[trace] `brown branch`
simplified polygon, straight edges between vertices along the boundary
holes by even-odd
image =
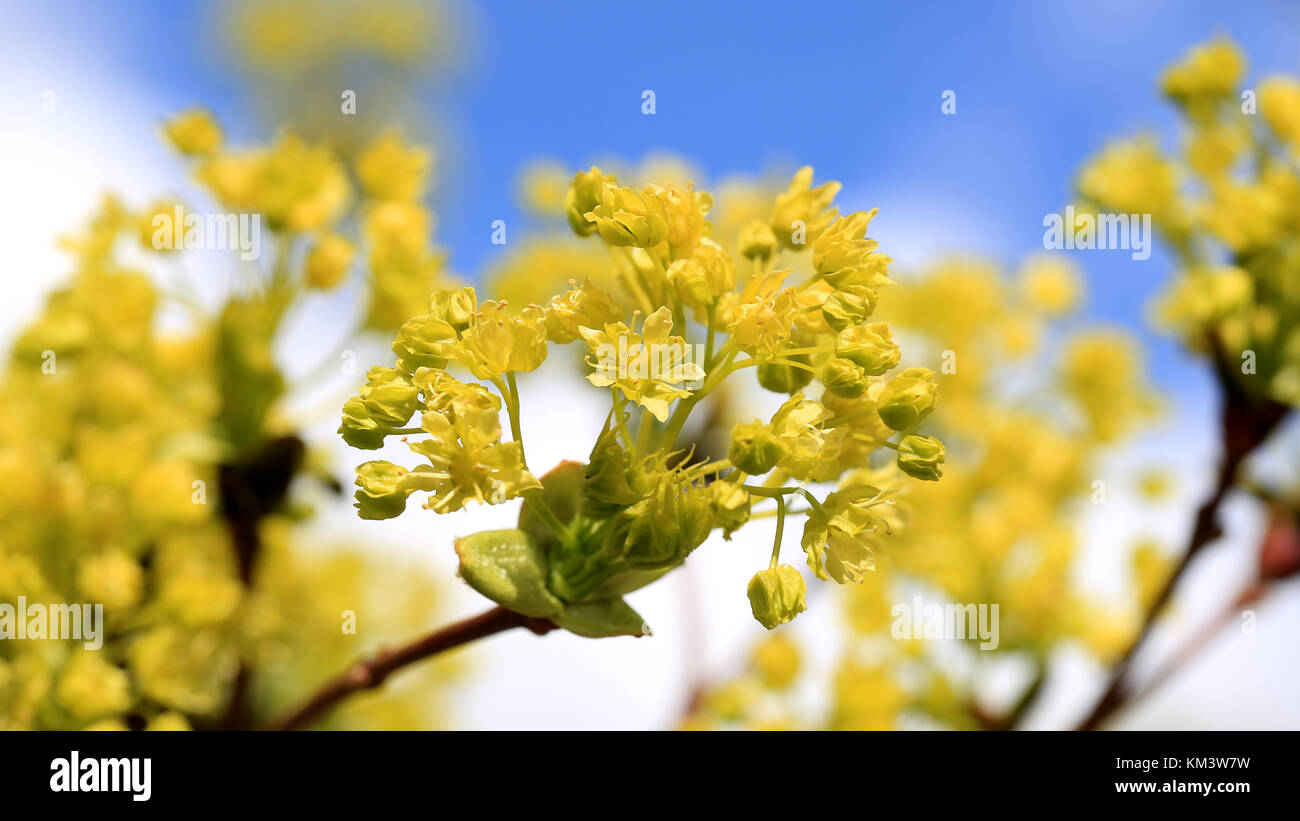
[[[1211,336],[1209,342],[1222,395],[1221,431],[1223,446],[1223,456],[1215,486],[1198,510],[1193,530],[1185,553],[1149,607],[1137,636],[1112,670],[1106,689],[1089,714],[1075,729],[1093,731],[1122,706],[1131,694],[1127,687],[1127,678],[1133,661],[1139,650],[1147,641],[1158,617],[1172,597],[1175,588],[1196,555],[1223,534],[1218,522],[1219,510],[1225,497],[1234,484],[1240,466],[1265,440],[1290,411],[1289,407],[1271,400],[1252,397],[1243,389],[1217,337]]]
[[[1224,610],[1183,645],[1128,699],[1125,706],[1130,706],[1144,699],[1173,677],[1211,644],[1227,625],[1238,619],[1242,611],[1261,601],[1271,588],[1267,582],[1255,582],[1246,587]]]
[[[262,553],[260,523],[279,508],[285,500],[290,483],[301,467],[305,456],[305,445],[295,434],[267,439],[236,460],[218,465],[218,484],[221,501],[221,514],[229,532],[239,579],[246,591],[253,591],[255,570]],[[230,688],[230,694],[225,711],[211,728],[221,730],[242,730],[250,728],[253,714],[252,695],[253,673],[249,659],[241,659]]]
[[[1075,729],[1093,730],[1118,709],[1127,697],[1126,682],[1134,657],[1147,640],[1159,615],[1172,597],[1173,591],[1195,555],[1204,547],[1222,535],[1216,518],[1222,501],[1231,485],[1236,465],[1225,458],[1214,489],[1198,510],[1195,525],[1188,546],[1181,559],[1149,607],[1136,639],[1129,646],[1112,670],[1107,687],[1091,712]]]
[[[282,718],[267,725],[264,729],[279,730],[299,729],[308,725],[329,711],[339,702],[355,693],[380,687],[389,675],[404,667],[446,651],[494,634],[518,627],[525,627],[537,635],[542,635],[558,627],[548,619],[529,618],[498,606],[477,616],[449,625],[394,649],[382,651],[368,659],[360,661],[324,685],[300,707]]]
[[[1272,507],[1271,522],[1260,547],[1260,562],[1258,579],[1245,586],[1235,599],[1214,619],[1206,624],[1177,650],[1169,658],[1128,700],[1126,706],[1139,702],[1161,687],[1208,647],[1227,625],[1237,620],[1244,609],[1257,605],[1277,587],[1277,583],[1300,572],[1300,529],[1297,525],[1294,505],[1283,505],[1273,497],[1261,497],[1267,499]]]

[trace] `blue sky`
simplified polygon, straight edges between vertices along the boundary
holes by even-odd
[[[903,266],[946,250],[980,252],[1009,265],[1040,246],[1043,216],[1064,205],[1074,171],[1109,138],[1151,128],[1171,142],[1175,120],[1154,90],[1159,71],[1189,45],[1223,32],[1239,40],[1251,59],[1251,74],[1300,70],[1300,3],[1120,2],[1087,3],[898,4],[852,3],[830,12],[811,4],[662,2],[650,4],[461,3],[464,51],[449,75],[422,80],[420,103],[437,122],[443,160],[437,200],[440,242],[449,248],[456,271],[472,276],[499,251],[487,241],[492,220],[517,217],[512,193],[518,172],[531,160],[545,156],[575,167],[611,153],[631,160],[661,150],[683,155],[714,177],[812,163],[821,177],[843,180],[847,206],[882,208],[872,232]],[[3,11],[9,40],[22,55],[18,87],[45,88],[76,77],[110,110],[121,96],[143,144],[156,137],[156,120],[196,101],[216,109],[235,135],[257,139],[267,130],[253,112],[245,79],[231,71],[211,29],[219,6],[154,2],[115,4],[53,2],[17,7],[5,1]],[[1140,263],[1119,251],[1076,254],[1088,274],[1091,296],[1086,316],[1139,328],[1147,302],[1169,271],[1162,253]],[[1156,381],[1173,390],[1196,378],[1170,343],[1147,336]],[[941,94],[951,88],[957,95],[957,116],[940,113]],[[656,92],[657,114],[640,113],[642,90]]]

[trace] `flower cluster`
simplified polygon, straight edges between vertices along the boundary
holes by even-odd
[[[86,228],[62,240],[75,268],[12,344],[0,370],[0,465],[18,477],[0,492],[0,633],[0,729],[118,729],[251,728],[301,701],[305,691],[370,647],[407,636],[436,618],[442,596],[431,578],[394,557],[333,543],[305,552],[297,523],[314,515],[297,476],[334,486],[317,447],[305,447],[296,432],[312,425],[310,408],[286,412],[288,402],[341,371],[337,355],[287,377],[279,357],[285,316],[362,277],[366,281],[357,330],[376,329],[387,335],[420,309],[442,276],[441,257],[431,243],[432,214],[424,203],[432,166],[432,152],[379,130],[388,121],[419,129],[419,120],[377,117],[385,99],[405,107],[414,94],[413,64],[428,65],[446,22],[441,12],[415,0],[387,0],[365,10],[293,0],[234,4],[222,12],[230,41],[220,52],[251,73],[251,88],[285,124],[266,144],[231,145],[222,126],[203,108],[192,108],[162,123],[164,138],[187,160],[200,187],[192,203],[167,196],[138,207],[107,197]],[[446,669],[439,665],[412,672],[404,685],[349,704],[328,719],[337,728],[438,726]],[[103,605],[98,644],[67,636],[13,638],[20,596],[30,605],[64,608]],[[365,76],[386,93],[367,94],[363,116],[339,116],[338,68],[351,59],[366,62]],[[194,280],[209,270],[189,248],[231,267],[233,289]],[[341,333],[339,343],[355,347],[357,335]]]
[[[899,523],[894,501],[909,477],[936,481],[946,458],[942,443],[918,430],[936,406],[937,380],[928,367],[906,367],[886,323],[870,321],[891,262],[865,234],[876,211],[840,215],[833,203],[839,183],[813,184],[812,168],[800,169],[786,189],[767,199],[767,213],[751,210],[724,233],[714,231],[714,196],[687,183],[627,185],[596,166],[576,174],[562,195],[549,175],[533,179],[534,200],[561,213],[574,234],[605,247],[604,263],[572,251],[596,276],[521,306],[478,298],[473,288],[435,291],[426,310],[407,320],[394,339],[395,365],[371,369],[365,387],[345,405],[340,434],[355,447],[377,450],[388,436],[398,435],[430,463],[409,469],[381,460],[358,467],[357,508],[366,519],[396,516],[414,491],[429,491],[426,507],[445,514],[471,501],[497,503],[523,496],[518,529],[483,532],[457,541],[462,577],[480,592],[510,609],[592,636],[641,633],[642,623],[621,598],[679,565],[715,529],[728,538],[766,503],[779,523],[769,567],[748,588],[755,618],[769,628],[791,620],[804,606],[804,578],[779,560],[784,519],[795,512],[805,515],[803,546],[813,574],[842,583],[864,579],[879,543]],[[609,396],[609,414],[585,463],[567,462],[538,479],[525,462],[517,374],[538,369],[552,345],[583,347],[589,383]],[[772,416],[735,425],[724,453],[714,458],[682,437],[693,408],[752,368],[759,386],[789,397]],[[503,442],[500,410],[509,416],[511,439]],[[822,499],[807,484],[838,485]]]
[[[0,495],[0,522],[7,536],[0,548],[0,603],[62,607],[103,606],[98,646],[69,634],[14,639],[15,619],[29,620],[26,612],[0,617],[0,727],[8,729],[180,729],[221,726],[242,676],[253,675],[258,690],[244,702],[252,718],[263,720],[301,697],[301,691],[356,653],[356,637],[339,632],[339,613],[349,608],[363,612],[371,639],[394,638],[431,618],[430,603],[438,599],[427,580],[405,571],[400,597],[367,588],[382,583],[382,570],[355,550],[338,551],[330,558],[304,558],[285,510],[268,510],[259,523],[261,551],[245,568],[231,534],[232,501],[223,492],[234,469],[256,457],[265,475],[300,456],[300,445],[279,428],[274,409],[283,380],[271,359],[267,337],[252,333],[265,318],[263,302],[245,296],[209,316],[195,312],[185,330],[162,332],[158,318],[177,296],[122,263],[124,247],[136,239],[136,216],[119,201],[109,197],[86,230],[65,240],[77,264],[72,279],[51,294],[43,311],[17,338],[0,379],[0,464],[24,481],[9,483]],[[388,694],[339,715],[340,726],[373,727],[432,723],[427,700]],[[431,669],[420,676],[430,687],[446,675]]]
[[[1180,271],[1156,309],[1160,322],[1194,350],[1213,355],[1248,394],[1290,405],[1300,404],[1300,291],[1293,286],[1300,275],[1300,179],[1296,162],[1300,152],[1300,79],[1285,75],[1267,76],[1245,90],[1246,60],[1231,40],[1221,39],[1196,47],[1166,71],[1160,86],[1185,120],[1179,151],[1166,154],[1152,137],[1117,142],[1107,147],[1079,173],[1078,188],[1083,201],[1100,209],[1151,214],[1154,226],[1172,250]]]
[[[774,634],[756,646],[748,672],[709,693],[687,726],[816,727],[863,729],[990,726],[984,684],[972,671],[1029,666],[1034,680],[1041,679],[1056,652],[1066,644],[1081,646],[1103,663],[1110,660],[1130,642],[1148,602],[1172,568],[1167,551],[1148,539],[1134,545],[1130,555],[1133,584],[1123,598],[1104,598],[1079,584],[1077,570],[1083,555],[1077,511],[1097,493],[1093,484],[1103,450],[1149,418],[1153,405],[1132,340],[1111,330],[1083,329],[1072,333],[1040,359],[1040,342],[1058,336],[1053,324],[1079,304],[1083,291],[1078,273],[1058,257],[1034,257],[1012,278],[976,260],[952,259],[914,276],[900,276],[881,303],[880,314],[923,354],[940,361],[951,354],[942,376],[944,397],[929,422],[953,449],[941,482],[915,485],[907,495],[908,523],[895,537],[897,548],[878,554],[871,574],[857,572],[874,562],[853,550],[855,533],[892,524],[873,520],[875,494],[860,487],[834,492],[811,517],[804,537],[841,545],[826,555],[824,571],[833,578],[852,575],[862,583],[846,589],[841,604],[847,631],[828,690],[829,711],[808,714],[793,691],[801,673],[802,645],[790,637]],[[999,603],[999,634],[996,649],[976,650],[972,640],[959,649],[896,629],[899,603],[909,603],[920,591],[928,602]],[[927,438],[907,436],[900,443],[899,461],[927,458]],[[763,581],[762,597],[789,600],[789,586],[774,573]]]
[[[301,280],[307,288],[325,292],[339,287],[353,270],[359,248],[364,251],[369,297],[362,329],[390,332],[424,305],[429,291],[444,278],[442,254],[429,243],[434,216],[422,202],[427,192],[434,159],[426,147],[406,143],[396,133],[386,133],[360,147],[349,171],[342,158],[322,144],[313,144],[288,130],[269,145],[238,149],[226,145],[220,126],[201,108],[177,114],[164,128],[173,145],[194,163],[195,178],[230,212],[259,214],[283,242],[277,252],[285,257],[296,242],[307,244]],[[142,239],[149,246],[158,216],[170,214],[170,206],[148,210],[142,218]],[[348,237],[340,228],[349,222],[358,225],[357,237]]]

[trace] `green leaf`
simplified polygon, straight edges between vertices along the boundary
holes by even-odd
[[[547,563],[544,551],[523,530],[495,530],[481,532],[456,540],[455,547],[460,560],[460,575],[476,591],[510,610],[532,618],[554,617],[565,605],[546,588]]]
[[[541,477],[541,500],[562,523],[568,525],[577,514],[581,505],[584,465],[573,461],[564,461]],[[545,553],[558,543],[558,538],[551,528],[533,509],[526,498],[520,511],[518,527],[533,539]]]
[[[641,499],[642,495],[633,488],[629,481],[630,457],[618,443],[616,435],[612,429],[601,434],[592,450],[589,463],[585,469],[584,488],[586,514],[595,519],[605,519]]]
[[[600,601],[585,602],[568,606],[559,614],[551,617],[556,624],[578,635],[591,638],[650,635],[650,631],[641,616],[619,597]]]
[[[643,587],[655,581],[682,564],[680,563],[653,569],[628,569],[611,576],[589,593],[591,599],[604,599],[612,597],[620,597]]]

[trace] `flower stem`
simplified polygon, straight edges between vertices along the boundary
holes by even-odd
[[[713,363],[713,357],[715,340],[716,324],[716,300],[708,306],[707,315],[708,324],[706,346],[705,361],[704,368],[706,372],[710,369]]]
[[[784,498],[778,495],[775,498],[777,506],[777,520],[774,543],[769,565],[769,569],[776,567],[779,561],[780,551],[782,545],[784,524],[786,515],[785,502]]]

